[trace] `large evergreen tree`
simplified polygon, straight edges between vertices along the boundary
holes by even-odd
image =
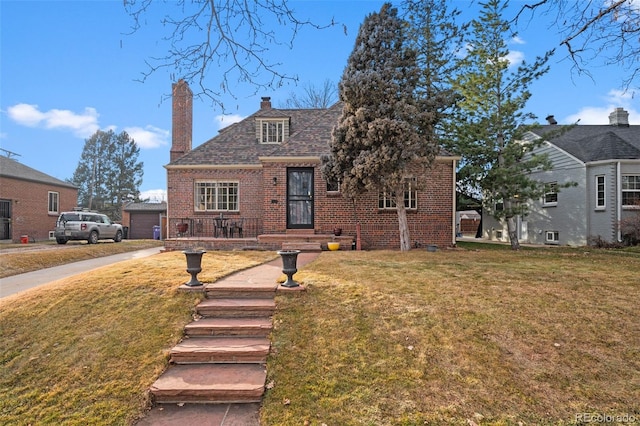
[[[417,89],[420,73],[416,60],[416,51],[409,47],[406,22],[398,17],[397,9],[385,2],[379,13],[373,13],[366,17],[359,30],[354,47],[339,85],[339,96],[343,104],[343,112],[333,132],[331,144],[331,157],[324,170],[326,175],[340,181],[343,194],[354,199],[360,194],[371,191],[384,192],[395,201],[399,225],[401,251],[410,250],[410,238],[407,222],[404,193],[410,165],[429,166],[434,159],[437,149],[435,141],[428,136],[436,114],[422,108]]]
[[[125,131],[117,135],[113,130],[105,131],[99,130],[86,141],[78,165],[73,175],[71,182],[79,187],[78,206],[99,210],[109,215],[113,220],[121,220],[121,204],[127,200],[140,201],[139,187],[142,183],[143,163],[138,161],[139,149],[135,143]]]
[[[545,189],[528,177],[532,170],[549,168],[548,157],[527,155],[541,142],[519,143],[536,116],[522,111],[531,95],[528,89],[532,82],[548,71],[546,64],[552,52],[548,52],[530,64],[523,62],[514,70],[507,59],[509,52],[505,38],[513,35],[508,21],[501,17],[507,5],[498,0],[489,0],[483,4],[479,18],[472,21],[472,32],[465,57],[462,62],[462,69],[453,80],[453,87],[461,97],[456,115],[450,122],[447,146],[449,150],[462,156],[461,168],[458,174],[458,186],[469,195],[482,195],[484,208],[499,220],[507,220],[509,236],[513,250],[519,248],[515,217],[526,212],[527,201],[540,196]]]

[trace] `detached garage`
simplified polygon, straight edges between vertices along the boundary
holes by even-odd
[[[163,222],[166,220],[167,205],[165,201],[160,203],[129,203],[125,205],[123,209],[122,222],[123,226],[128,227],[127,238],[132,239],[165,239]]]

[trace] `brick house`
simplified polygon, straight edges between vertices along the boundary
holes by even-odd
[[[60,212],[73,209],[77,205],[78,188],[71,184],[31,168],[5,156],[0,156],[0,240],[11,240],[19,243],[24,235],[31,241],[49,240],[49,234],[55,227],[56,220]]]
[[[327,242],[332,239],[342,242],[341,249],[350,249],[360,227],[359,243],[363,249],[400,248],[397,214],[391,200],[378,193],[371,193],[361,196],[356,203],[342,196],[337,187],[324,180],[321,171],[321,156],[328,153],[332,129],[342,112],[339,103],[327,109],[276,109],[271,106],[270,98],[263,98],[258,111],[241,121],[221,130],[220,134],[192,150],[192,92],[183,80],[173,85],[173,138],[167,170],[168,196],[166,244],[169,249],[193,246],[196,238],[199,246],[211,248],[236,248],[252,246],[274,249],[285,247],[287,241]],[[442,247],[455,245],[455,173],[457,157],[444,155],[438,157],[430,170],[413,170],[408,180],[406,193],[407,213],[412,246],[434,245]],[[335,228],[343,230],[340,236],[333,236]]]

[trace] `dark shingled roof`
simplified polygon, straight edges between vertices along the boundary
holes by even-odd
[[[69,182],[63,181],[27,166],[5,156],[0,156],[0,176],[52,185],[72,188],[77,189],[77,187]]]
[[[124,211],[136,211],[159,212],[163,212],[167,210],[167,202],[153,203],[137,203],[131,202],[124,207]]]
[[[239,122],[222,129],[218,135],[169,164],[169,166],[212,165],[260,165],[259,157],[319,157],[330,152],[329,144],[331,139],[332,131],[342,112],[342,103],[339,102],[326,109],[267,109],[259,111]],[[256,118],[285,118],[290,116],[290,125],[289,138],[281,144],[261,144],[256,137]],[[451,155],[442,149],[440,155],[446,156]]]
[[[260,165],[259,157],[317,155],[329,152],[329,142],[331,131],[339,116],[341,109],[337,104],[328,109],[274,109],[260,110],[241,121],[222,129],[217,136],[204,143],[172,162],[169,166],[198,165],[208,164],[215,165]],[[280,145],[272,144],[261,144],[256,137],[256,118],[281,118],[290,117],[289,139]]]
[[[567,132],[549,141],[554,145],[586,163],[595,161],[606,160],[640,159],[640,126],[584,125],[577,125]],[[531,131],[541,137],[551,131],[558,130],[559,126],[545,125]]]

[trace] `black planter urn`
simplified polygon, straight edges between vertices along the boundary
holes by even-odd
[[[197,279],[197,274],[202,271],[201,265],[202,255],[207,252],[200,250],[187,250],[182,252],[186,255],[187,267],[186,271],[191,275],[191,280],[184,285],[192,287],[204,285]]]
[[[297,272],[297,257],[301,250],[282,250],[277,252],[282,258],[283,264],[283,268],[282,272],[287,275],[287,280],[281,286],[290,288],[299,286],[299,284],[292,279],[293,275]]]

